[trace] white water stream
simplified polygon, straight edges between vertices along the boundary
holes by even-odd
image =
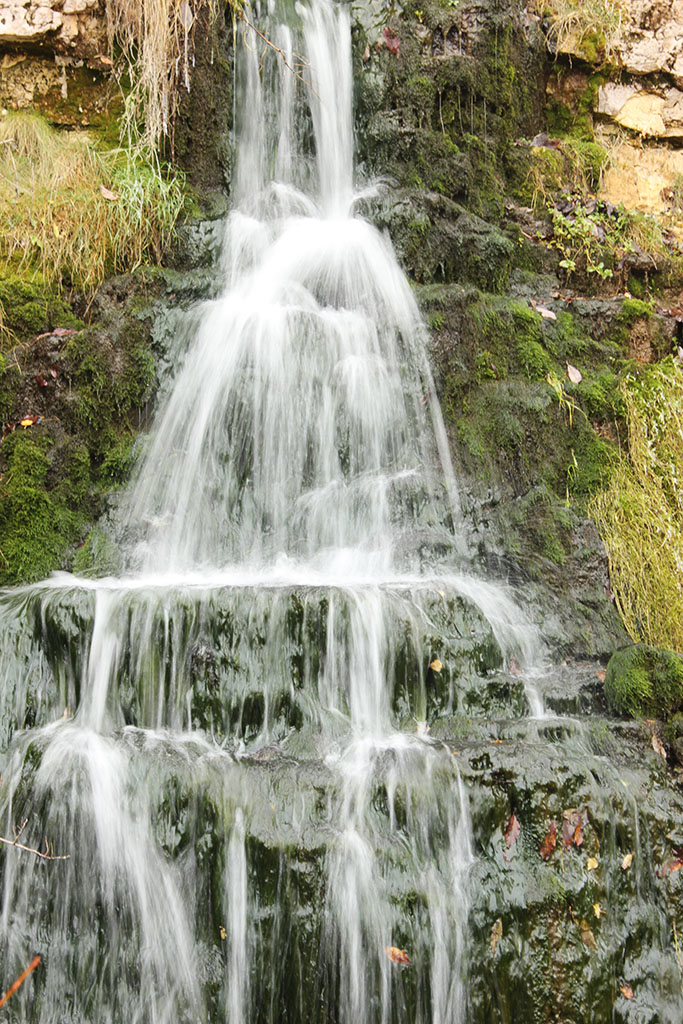
[[[61,680],[66,720],[43,724],[15,739],[7,769],[6,828],[25,816],[71,859],[51,864],[29,861],[6,870],[2,919],[3,953],[10,975],[30,944],[48,951],[45,984],[26,1021],[145,1022],[279,1020],[278,996],[262,989],[254,964],[268,928],[282,928],[284,910],[266,915],[265,881],[250,865],[250,836],[263,836],[269,803],[295,848],[304,848],[310,823],[305,788],[285,801],[289,816],[276,814],[275,780],[265,802],[247,758],[291,734],[277,726],[284,698],[296,707],[325,777],[323,922],[320,956],[330,1017],[345,1024],[397,1021],[454,1024],[464,1021],[466,993],[467,875],[472,859],[467,799],[451,751],[427,737],[424,672],[440,650],[433,604],[467,609],[506,662],[514,656],[527,678],[541,657],[537,640],[510,592],[465,572],[455,480],[426,354],[426,335],[413,295],[386,238],[354,213],[351,53],[348,10],[324,0],[311,0],[288,28],[267,21],[263,28],[286,54],[305,53],[304,85],[249,31],[239,32],[238,148],[232,212],[226,223],[223,294],[205,306],[125,506],[126,576],[105,580],[52,579],[39,590],[44,621],[64,621],[64,641],[79,670]],[[198,703],[212,693],[210,635],[231,666],[227,686],[242,687],[237,717],[224,706],[198,730]],[[400,643],[409,645],[419,683],[407,727],[395,705]],[[301,609],[302,636],[315,619],[322,649],[292,653],[291,622]],[[76,614],[60,609],[77,595],[95,619],[84,654]],[[415,982],[386,953],[390,947],[409,948]],[[214,816],[205,835],[200,826],[209,793]],[[543,711],[529,681],[526,694],[533,716]],[[459,630],[464,652],[472,645],[473,627]],[[177,790],[193,792],[193,820]],[[157,820],[162,806],[168,810],[162,838]],[[299,656],[296,681],[288,667]]]

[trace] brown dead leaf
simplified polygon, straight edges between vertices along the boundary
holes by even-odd
[[[521,675],[521,670],[516,658],[513,654],[510,659],[510,664],[509,668],[510,674],[515,675]]]
[[[571,364],[567,363],[567,375],[570,381],[575,384],[579,384],[582,380],[582,375],[580,371],[575,367]]]
[[[627,1000],[631,1000],[635,997],[632,988],[628,984],[624,984],[620,986],[621,992]]]
[[[596,672],[597,677],[599,681],[604,683],[605,682],[606,674],[606,670],[603,669]]]
[[[502,937],[503,931],[502,919],[498,918],[492,927],[490,942],[491,956],[494,956],[498,945]]]
[[[521,825],[516,816],[512,814],[504,830],[505,845],[508,850],[515,844],[521,833]],[[505,853],[503,858],[508,859],[507,853]]]
[[[581,938],[584,944],[590,949],[597,950],[598,946],[594,934],[584,919],[580,921]]]
[[[406,966],[410,964],[410,959],[406,951],[394,946],[387,946],[385,949],[385,954],[392,962],[402,966]]]
[[[547,833],[540,847],[540,853],[541,857],[545,862],[549,857],[556,846],[557,826],[554,820],[553,820],[550,825]]]
[[[670,860],[664,863],[661,867],[658,873],[660,878],[664,878],[679,871],[683,865],[683,860],[677,857],[676,859]]]
[[[118,200],[119,196],[118,194],[107,188],[102,184],[100,184],[100,192],[104,199],[110,201],[114,201]]]
[[[667,758],[666,750],[658,738],[655,732],[653,730],[652,739],[651,741],[653,750],[661,756],[665,762]]]

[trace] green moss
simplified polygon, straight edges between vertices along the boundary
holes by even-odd
[[[623,420],[625,413],[625,406],[619,383],[619,377],[612,370],[606,369],[594,374],[589,372],[585,373],[578,392],[582,406],[591,420],[604,423],[614,420]]]
[[[641,716],[664,719],[683,708],[683,658],[675,653],[643,644],[637,644],[616,652],[611,658],[606,670],[605,691],[608,700],[617,712],[637,717]]]
[[[57,327],[77,328],[83,326],[65,302],[39,277],[26,278],[16,274],[9,274],[0,278],[0,306],[3,312],[4,326],[19,338],[24,339]]]
[[[642,301],[636,298],[626,298],[623,302],[622,306],[617,318],[619,323],[624,324],[630,328],[640,318],[650,319],[654,312],[654,307],[652,303]]]
[[[52,440],[35,427],[29,431],[16,431],[3,442],[2,451],[7,467],[0,498],[0,548],[2,555],[1,581],[6,584],[37,580],[58,567],[80,524],[81,515],[74,510],[83,496],[83,459],[75,458],[73,488],[66,486],[57,491],[48,491],[48,475],[52,468],[51,454]]]

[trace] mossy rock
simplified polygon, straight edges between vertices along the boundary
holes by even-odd
[[[39,277],[27,278],[17,274],[10,274],[0,278],[0,323],[10,332],[21,340],[58,327],[77,328],[83,326],[64,300],[58,295]]]
[[[683,708],[683,657],[673,652],[641,644],[636,644],[614,653],[607,666],[605,682],[605,692],[609,702],[617,712],[635,717],[641,716],[664,719]]]

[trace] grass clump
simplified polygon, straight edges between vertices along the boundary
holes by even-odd
[[[625,380],[622,389],[628,434],[628,456],[622,455],[613,469],[609,486],[592,500],[588,509],[597,524],[608,552],[613,592],[627,631],[633,639],[677,651],[683,651],[683,371],[672,357]]]
[[[637,644],[614,653],[608,663],[605,679],[605,691],[608,701],[617,712],[635,717],[644,716],[651,718],[665,719],[683,706],[683,659],[671,651],[659,649],[643,644]]]
[[[594,64],[612,63],[616,56],[617,45],[622,35],[622,27],[628,8],[623,0],[538,0],[537,6],[549,20],[548,41],[549,48],[556,53],[571,52]]]
[[[159,262],[184,204],[183,178],[177,174],[168,177],[150,151],[100,150],[85,132],[57,132],[38,114],[23,112],[8,112],[0,121],[3,144],[0,148],[0,214],[5,228],[0,236],[0,260],[21,274],[38,273],[49,283],[90,293],[108,276],[151,259]]]

